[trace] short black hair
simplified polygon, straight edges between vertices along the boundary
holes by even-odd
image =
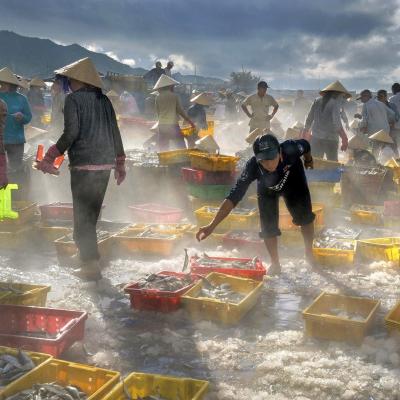
[[[378,97],[382,95],[387,96],[387,91],[383,89],[379,89],[381,90],[378,90],[377,95]]]
[[[399,92],[400,92],[400,84],[398,83],[394,83],[391,88],[393,93],[395,94]]]
[[[266,89],[270,87],[268,85],[267,82],[264,81],[260,81],[259,83],[258,81],[257,88],[264,88]]]
[[[365,90],[362,90],[360,94],[361,96],[365,94],[367,94],[371,96],[372,96],[372,92],[368,89],[363,89]]]

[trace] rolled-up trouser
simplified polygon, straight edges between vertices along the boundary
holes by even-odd
[[[326,155],[327,160],[338,161],[338,141],[336,140],[319,139],[312,136],[311,141],[312,155],[317,158],[322,158]]]
[[[258,203],[260,215],[260,223],[261,227],[260,238],[270,238],[280,236],[281,232],[279,228],[279,199],[281,195],[285,202],[287,208],[293,219],[293,224],[297,226],[304,226],[314,222],[315,216],[312,210],[312,205],[310,193],[301,160],[298,160],[291,168],[286,182],[281,192],[277,192],[269,189],[262,191],[258,190]]]
[[[96,260],[100,258],[99,251],[98,253],[96,226],[103,202],[110,176],[110,171],[85,171],[72,169],[71,172],[71,188],[73,201],[74,223],[74,240],[79,250],[81,260],[85,262],[91,260]]]
[[[182,149],[187,148],[182,134],[179,125],[175,125],[159,125],[158,130],[158,134],[157,139],[159,151],[165,151],[178,149]]]

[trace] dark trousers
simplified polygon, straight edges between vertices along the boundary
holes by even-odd
[[[9,170],[12,171],[16,172],[17,171],[22,170],[23,165],[24,147],[24,143],[20,143],[22,144],[5,144],[5,150],[7,155],[8,163]]]
[[[178,125],[159,125],[158,132],[157,141],[159,151],[166,151],[170,150],[183,149],[187,147],[185,143],[184,138]]]
[[[281,232],[279,228],[279,199],[281,195],[285,202],[286,206],[292,217],[293,224],[297,226],[303,226],[311,223],[315,220],[315,215],[312,210],[312,205],[311,198],[303,166],[301,160],[298,160],[291,168],[285,184],[282,190],[278,192],[270,189],[264,189],[258,188],[258,203],[260,215],[260,222],[261,228],[260,237],[265,239],[280,236]]]
[[[311,142],[311,147],[313,156],[317,158],[324,158],[324,155],[326,155],[327,160],[338,161],[338,141],[333,140],[319,139],[312,137]]]
[[[98,218],[100,214],[103,202],[110,176],[110,171],[87,171],[71,170],[71,188],[73,201],[74,221],[74,240],[80,252],[81,261],[98,260],[100,256],[98,251],[96,227]]]

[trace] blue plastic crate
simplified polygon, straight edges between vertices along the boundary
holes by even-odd
[[[316,169],[312,170],[307,170],[305,171],[308,183],[309,182],[340,182],[341,178],[341,175],[343,171],[341,168],[334,168],[336,169],[320,170]]]

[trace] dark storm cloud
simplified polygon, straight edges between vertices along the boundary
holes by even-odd
[[[138,64],[149,67],[152,61],[150,56],[165,58],[172,54],[182,55],[185,59],[196,65],[200,73],[223,77],[242,66],[257,71],[279,82],[297,74],[297,82],[314,81],[320,63],[329,65],[325,69],[321,67],[322,75],[330,80],[329,71],[335,71],[331,63],[338,59],[337,67],[349,71],[353,68],[372,69],[378,74],[398,64],[398,45],[390,36],[388,29],[393,25],[393,16],[397,8],[395,0],[376,1],[368,0],[250,0],[246,1],[228,0],[107,0],[65,0],[7,1],[1,0],[0,27],[26,35],[45,37],[68,43],[73,42],[96,45],[107,51],[113,51],[120,59],[134,58]],[[388,38],[384,45],[372,42],[371,47],[361,45],[375,35]],[[310,77],[304,74],[304,70],[311,71]],[[346,79],[345,71],[342,75]]]

